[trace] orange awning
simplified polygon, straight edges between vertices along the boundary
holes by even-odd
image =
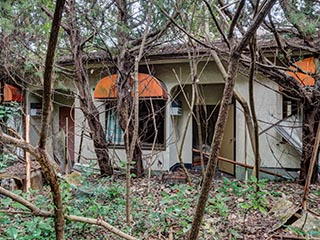
[[[150,75],[142,73],[138,73],[138,89],[140,98],[148,98],[146,97],[156,98],[167,99],[168,97],[167,92],[162,82]],[[97,84],[94,91],[94,99],[117,99],[117,87],[116,83],[117,79],[117,75],[115,73],[114,75],[108,76],[101,79]],[[133,79],[131,79],[131,85],[133,85]]]
[[[287,71],[287,73],[296,79],[301,82],[302,85],[307,86],[314,86],[315,82],[315,79],[309,75],[297,72],[298,73]],[[316,67],[314,61],[314,57],[311,57],[295,62],[296,65],[303,70],[307,72],[314,73],[315,73]],[[296,70],[296,68],[292,66],[290,67],[292,70]]]
[[[20,89],[18,87],[8,84],[4,84],[4,98],[3,100],[7,102],[12,101],[22,102],[23,100],[23,96]]]

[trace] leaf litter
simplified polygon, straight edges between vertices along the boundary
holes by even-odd
[[[214,179],[205,213],[199,239],[314,239],[320,239],[320,228],[300,229],[302,224],[290,226],[287,221],[298,212],[304,187],[294,182],[280,182],[270,181],[266,182],[264,187],[260,190],[264,194],[254,196],[251,185],[236,179]],[[193,183],[191,187],[184,183],[169,182],[161,176],[153,176],[150,181],[146,178],[132,180],[132,198],[136,204],[133,208],[133,226],[130,230],[132,234],[140,239],[152,240],[157,239],[186,239],[190,228],[197,201],[198,195],[201,189],[201,177],[197,174],[191,174]],[[320,185],[311,185],[311,191],[308,209],[314,214],[320,215],[319,205],[320,201]],[[146,230],[142,232],[139,225],[141,216],[146,218],[144,222]],[[117,177],[116,181],[124,186],[125,177]],[[255,201],[254,197],[264,199],[265,203]],[[317,216],[310,221],[319,223]],[[156,217],[158,227],[154,227],[154,221]],[[279,213],[275,210],[277,206],[282,209]],[[109,235],[109,239],[117,239],[119,238]],[[151,188],[148,193],[148,184]],[[121,226],[116,227],[123,227],[124,221]]]
[[[304,187],[293,182],[286,182],[264,181],[256,195],[254,186],[251,182],[246,183],[236,179],[219,177],[213,181],[200,233],[199,239],[205,240],[218,239],[320,239],[319,218],[320,188],[319,184],[311,185],[311,189],[308,204],[308,212],[301,212],[300,207]],[[117,174],[110,178],[99,178],[94,175],[82,176],[81,185],[78,178],[76,184],[71,184],[65,192],[70,191],[65,201],[69,206],[65,208],[71,213],[91,217],[101,217],[114,226],[140,239],[151,240],[160,240],[187,239],[187,235],[191,225],[201,187],[201,176],[197,173],[192,173],[192,186],[178,181],[171,181],[158,174],[150,178],[132,179],[132,222],[131,227],[126,226],[125,219],[125,175]],[[121,239],[100,227],[73,227],[69,223],[66,230],[67,239]],[[50,200],[50,193],[47,187],[40,192],[35,192],[34,195],[46,195]],[[38,196],[34,196],[29,199],[36,199]],[[299,221],[293,221],[294,216]],[[43,201],[47,207],[48,202]]]

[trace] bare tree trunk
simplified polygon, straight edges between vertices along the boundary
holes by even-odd
[[[197,94],[196,99],[197,97],[197,102],[198,102],[196,106],[196,119],[198,134],[199,147],[200,153],[200,157],[201,169],[202,177],[204,177],[205,173],[205,165],[204,161],[203,146],[203,142],[202,137],[203,139],[201,124],[200,107],[199,96],[200,98],[199,94]],[[196,92],[199,93],[198,91]]]
[[[99,119],[99,112],[94,104],[89,85],[89,80],[82,63],[82,47],[84,44],[80,38],[79,31],[75,23],[74,17],[75,13],[74,6],[74,0],[69,0],[69,16],[68,20],[69,24],[69,29],[66,29],[67,34],[68,33],[71,45],[75,67],[76,83],[79,93],[80,106],[83,113],[88,123],[90,130],[90,134],[93,141],[94,148],[97,158],[100,170],[101,175],[104,176],[106,175],[111,176],[113,173],[113,168],[109,157],[108,146],[106,139],[104,130]]]
[[[255,134],[255,130],[253,121],[253,117],[251,117],[250,110],[248,104],[238,91],[234,88],[234,95],[235,99],[239,102],[242,107],[244,112],[244,116],[247,128],[248,128],[249,136],[253,152],[255,156],[258,156],[258,160],[259,164],[261,161],[259,152],[257,155],[257,150],[256,143],[255,138],[256,140]],[[220,71],[223,76],[225,81],[227,80],[228,76],[226,71],[220,59],[215,51],[211,51],[211,53]],[[255,170],[252,171],[255,172]]]
[[[133,105],[133,99],[131,95],[130,74],[124,70],[118,74],[118,95],[117,110],[119,118],[119,122],[121,127],[124,132],[124,139],[126,150],[127,158],[130,154],[130,144],[133,140],[134,126],[134,122],[132,118],[132,114],[134,114]],[[135,162],[134,168],[133,170],[137,177],[143,177],[144,171],[142,160],[142,154],[141,147],[139,141],[135,141],[135,145],[133,149],[133,154],[132,158]]]
[[[249,94],[251,114],[254,128],[254,144],[255,148],[254,155],[254,163],[255,161],[254,168],[252,174],[254,176],[258,179],[259,179],[260,158],[259,147],[259,128],[255,109],[254,98],[254,81],[255,61],[255,45],[254,41],[250,47],[250,48],[252,60],[250,67],[249,84]],[[258,192],[258,188],[257,186],[257,190]]]
[[[318,124],[315,141],[313,148],[312,155],[310,161],[310,166],[309,166],[306,180],[304,190],[302,201],[302,206],[303,210],[307,210],[307,204],[308,196],[310,189],[310,184],[312,180],[314,169],[316,165],[318,157],[318,153],[320,138],[320,124]]]
[[[134,91],[134,103],[133,101],[134,109],[134,124],[132,140],[130,144],[129,153],[127,158],[126,181],[126,217],[127,225],[130,226],[131,224],[131,198],[130,200],[131,192],[131,163],[133,158],[134,150],[135,152],[135,147],[137,143],[139,127],[139,101],[138,80],[139,56],[138,58],[137,56],[135,60],[134,77],[134,83],[133,87]]]
[[[131,77],[130,73],[134,64],[134,58],[130,55],[128,43],[130,38],[124,28],[128,26],[128,5],[127,1],[123,0],[117,0],[116,2],[118,10],[118,26],[117,33],[118,45],[120,49],[120,52],[118,56],[117,65],[118,72],[117,85],[118,95],[117,110],[119,118],[119,122],[121,127],[124,132],[124,138],[126,149],[126,153],[128,157],[130,154],[130,146],[133,139],[134,126],[134,122],[131,116],[134,115],[133,102],[133,98],[131,94]],[[132,158],[135,162],[135,166],[134,170],[137,177],[143,177],[144,171],[142,160],[142,154],[141,147],[139,141],[135,141],[135,145],[133,149],[133,154]]]
[[[91,94],[89,90],[89,81],[87,76],[84,71],[82,64],[82,55],[80,47],[77,43],[73,45],[73,50],[76,73],[77,79],[76,83],[79,91],[80,101],[80,106],[83,113],[88,123],[90,130],[90,134],[93,141],[94,148],[97,158],[100,170],[101,175],[104,176],[106,175],[111,176],[113,173],[113,168],[111,163],[111,159],[109,158],[108,145],[106,141],[105,132],[100,122],[99,117],[99,113],[96,107],[93,102]]]
[[[235,55],[235,56],[231,55],[230,60],[228,72],[228,78],[226,83],[220,108],[217,122],[213,139],[211,147],[211,151],[207,168],[206,174],[204,178],[203,184],[197,206],[196,212],[193,221],[192,226],[189,237],[190,240],[194,240],[198,238],[198,236],[206,204],[211,186],[211,182],[215,172],[217,164],[221,146],[224,132],[224,128],[226,124],[229,110],[232,102],[233,91],[238,65],[239,56]]]
[[[43,77],[44,81],[43,86],[43,94],[42,117],[42,122],[39,142],[37,152],[38,152],[38,156],[37,160],[41,166],[45,178],[50,186],[53,199],[55,216],[55,227],[56,239],[60,240],[64,239],[64,215],[63,210],[62,199],[58,181],[56,173],[53,167],[48,159],[46,152],[46,145],[48,133],[48,127],[49,119],[52,109],[51,110],[52,104],[51,100],[52,90],[52,82],[53,84],[52,76],[54,59],[55,51],[58,39],[59,30],[63,11],[65,2],[65,0],[56,0],[56,6],[52,22],[51,32],[47,49],[47,53],[46,57],[44,74]]]
[[[212,180],[214,175],[218,160],[224,133],[224,129],[226,125],[228,114],[232,101],[233,91],[241,53],[242,51],[258,28],[263,20],[274,4],[277,0],[267,0],[260,10],[246,33],[238,44],[234,44],[233,33],[235,25],[232,23],[237,21],[242,7],[241,1],[237,10],[238,14],[234,18],[230,27],[228,37],[231,43],[230,58],[228,70],[228,77],[225,86],[221,104],[211,147],[211,151],[207,169],[197,206],[189,236],[189,240],[196,240],[198,237],[210,189]]]
[[[312,106],[309,101],[306,101],[303,107],[303,114],[302,141],[302,151],[300,171],[299,179],[299,183],[301,184],[305,184],[309,168],[310,162],[312,158],[313,149],[315,140],[315,130],[319,124],[316,120],[318,110],[318,106]],[[312,175],[311,179],[311,183],[315,183],[317,180],[317,173],[318,169],[315,165]]]
[[[55,216],[55,226],[56,238],[57,240],[64,239],[64,223],[65,225],[64,218],[63,205],[62,200],[61,193],[56,173],[53,168],[50,164],[45,150],[41,149],[38,150],[40,156],[37,160],[41,166],[42,171],[46,180],[49,184],[50,186],[53,199]]]
[[[250,66],[249,81],[249,100],[251,112],[252,119],[254,127],[254,143],[255,141],[254,162],[255,162],[254,167],[252,174],[254,176],[259,180],[259,171],[261,162],[259,148],[259,127],[255,109],[254,92],[254,77],[256,62],[256,35],[255,33],[252,39],[251,38],[250,48],[251,62]],[[255,1],[254,16],[255,17],[259,8],[259,0]],[[259,189],[259,187],[257,183],[256,185],[256,191],[260,190]]]

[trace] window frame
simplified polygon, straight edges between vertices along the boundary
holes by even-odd
[[[151,101],[154,105],[155,102],[158,102],[160,118],[162,114],[162,120],[160,120],[163,126],[161,127],[162,131],[161,133],[162,137],[160,137],[158,132],[158,139],[161,138],[161,143],[157,143],[144,142],[141,139],[141,149],[144,150],[160,150],[162,151],[166,149],[166,114],[167,100],[162,98],[139,98],[139,110],[141,109],[141,104],[144,103],[149,104],[147,103]],[[107,137],[108,129],[108,114],[112,111],[116,111],[116,107],[117,101],[115,100],[107,100],[105,103],[105,133],[106,139],[110,146],[115,149],[125,149],[125,145],[123,140],[121,144],[119,144],[111,142]],[[141,126],[140,121],[139,124],[139,135],[140,137]],[[142,118],[139,115],[139,117],[139,119]],[[122,134],[122,139],[123,137],[123,132]],[[140,115],[140,111],[139,112],[139,114]]]

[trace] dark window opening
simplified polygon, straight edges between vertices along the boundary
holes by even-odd
[[[278,131],[282,137],[282,143],[288,143],[295,147],[296,149],[296,144],[292,143],[290,139],[295,137],[296,136],[300,136],[301,132],[297,129],[301,127],[302,115],[302,114],[299,101],[295,99],[293,99],[285,95],[283,95],[283,108],[282,112],[283,122],[279,124],[280,126]],[[282,132],[285,132],[288,136],[284,136]],[[287,137],[291,137],[288,141]],[[289,126],[290,127],[285,127],[285,126]]]
[[[286,118],[293,115],[298,115],[299,111],[299,102],[296,100],[290,98],[286,96],[283,96],[283,118]]]
[[[139,101],[139,137],[142,147],[146,149],[151,149],[152,147],[159,148],[163,148],[165,145],[165,111],[166,101],[161,99],[143,99]],[[115,146],[124,147],[124,135],[119,123],[118,115],[116,109],[116,101],[110,101],[106,107],[106,138],[109,143]]]

